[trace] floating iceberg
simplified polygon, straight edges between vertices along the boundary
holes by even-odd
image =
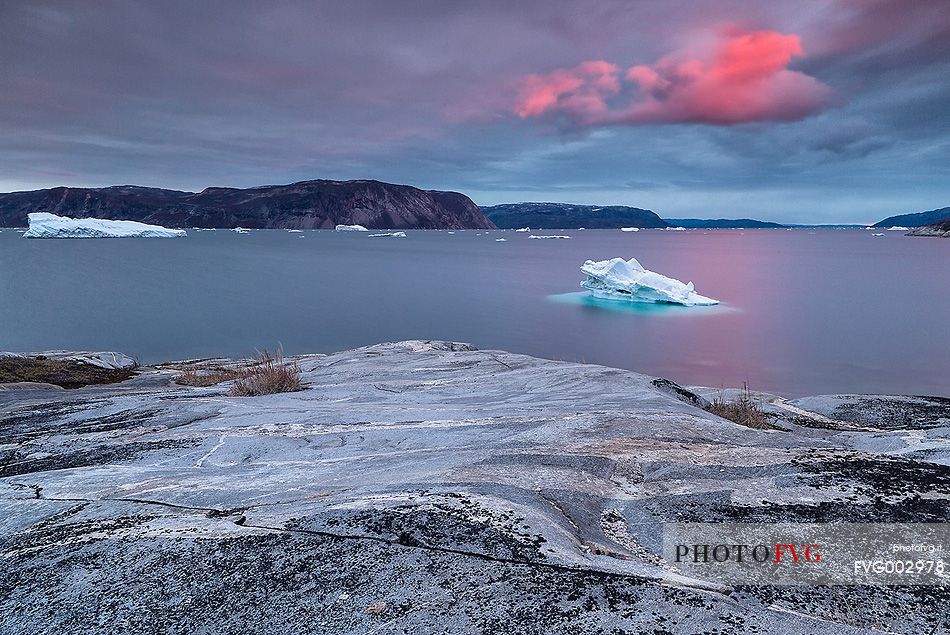
[[[581,282],[581,286],[591,292],[597,298],[638,302],[671,303],[691,306],[719,304],[717,300],[697,294],[691,282],[685,284],[678,280],[644,269],[636,259],[625,261],[620,257],[603,261],[588,260],[581,267],[581,272],[587,275],[587,279]]]
[[[530,231],[530,229],[529,227],[526,227],[518,229],[514,230],[517,232],[526,232]]]
[[[686,231],[687,228],[683,227],[676,226],[673,226],[664,228],[667,231]]]
[[[506,242],[506,239],[504,238],[499,238],[495,239],[495,242]]]
[[[125,220],[109,220],[90,218],[76,219],[58,216],[50,213],[28,213],[29,229],[22,235],[27,238],[113,238],[128,237],[165,238],[182,237],[187,235],[185,230],[164,228],[160,226]]]
[[[397,232],[392,232],[371,234],[367,237],[406,237],[406,233],[402,231],[395,231]]]
[[[237,227],[232,229],[235,233],[239,233],[244,234],[250,233],[250,230],[245,228],[239,227]]]
[[[636,227],[622,227],[621,230],[623,232],[638,232],[640,228]]]
[[[564,235],[530,235],[529,238],[532,239],[570,239],[570,236]]]
[[[289,230],[285,230],[289,233],[302,233],[302,230],[296,229],[287,229]]]
[[[911,230],[907,227],[901,226],[893,226],[888,228],[888,231],[909,231]]]
[[[883,236],[886,234],[880,233],[873,233],[872,236]]]
[[[359,231],[364,232],[369,231],[366,227],[357,224],[351,225],[339,224],[335,226],[335,231]]]

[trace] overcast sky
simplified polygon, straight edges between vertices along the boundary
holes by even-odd
[[[79,1],[0,0],[0,191],[128,183],[197,191],[213,184],[240,187],[317,178],[366,178],[465,192],[481,205],[528,200],[640,205],[668,217],[750,217],[791,222],[872,221],[893,213],[950,206],[950,0],[748,2],[681,0],[642,2],[524,0],[261,2]]]

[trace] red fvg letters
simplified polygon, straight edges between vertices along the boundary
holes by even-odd
[[[790,554],[794,563],[798,563],[798,556],[795,550],[795,546],[792,544],[782,544],[776,543],[774,548],[775,558],[775,563],[781,563],[782,561],[783,552],[787,550]]]
[[[774,563],[782,563],[785,555],[791,556],[792,563],[797,563],[801,560],[795,544],[790,544],[776,543],[774,546]],[[800,544],[797,546],[803,548],[801,559],[807,562],[817,562],[821,560],[821,555],[817,550],[819,546],[814,543],[810,544]]]

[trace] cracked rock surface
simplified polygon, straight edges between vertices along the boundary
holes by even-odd
[[[677,574],[660,556],[663,522],[824,522],[950,521],[950,405],[939,399],[846,395],[770,401],[765,408],[780,429],[754,430],[719,418],[699,408],[710,396],[630,371],[540,359],[446,342],[412,341],[384,344],[334,354],[298,356],[306,391],[248,398],[228,396],[229,383],[201,388],[175,385],[173,366],[149,367],[123,383],[59,391],[35,385],[0,391],[0,627],[2,633],[795,633],[945,633],[950,595],[940,588],[790,587],[727,588]]]

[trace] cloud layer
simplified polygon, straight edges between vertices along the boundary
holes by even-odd
[[[562,116],[571,124],[583,127],[623,124],[694,123],[727,125],[758,121],[796,121],[818,113],[829,104],[832,90],[812,76],[787,68],[794,58],[804,56],[799,36],[772,31],[744,31],[733,27],[722,30],[714,42],[703,49],[680,51],[664,56],[653,65],[636,65],[624,71],[617,65],[602,60],[585,62],[573,68],[559,69],[543,75],[531,75],[523,80],[514,111],[520,117]]]
[[[943,0],[825,0],[810,3],[743,0],[593,0],[445,1],[295,0],[267,3],[244,0],[98,0],[32,0],[0,4],[0,191],[68,185],[91,186],[125,183],[193,190],[213,185],[248,186],[316,178],[371,178],[468,193],[479,204],[532,200],[627,204],[654,209],[667,217],[749,216],[782,221],[875,220],[896,212],[950,205],[950,2]]]

